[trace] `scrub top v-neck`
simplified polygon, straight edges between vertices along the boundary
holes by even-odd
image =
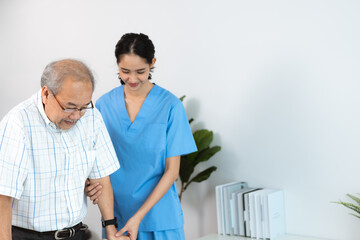
[[[118,87],[103,95],[96,103],[96,107],[100,110],[114,146],[121,168],[110,177],[114,193],[114,201],[115,215],[119,222],[119,229],[124,226],[129,218],[133,216],[156,186],[165,171],[165,158],[187,154],[197,150],[183,105],[180,100],[168,91],[155,84],[147,96],[134,121],[131,123],[125,103],[123,86]],[[139,231],[159,231],[178,228],[183,226],[183,217],[180,203],[178,197],[175,182],[163,197],[146,215],[140,225]]]
[[[121,88],[119,100],[120,108],[120,115],[122,116],[122,120],[123,124],[127,127],[128,133],[129,134],[136,132],[136,128],[137,130],[140,124],[140,127],[142,122],[143,122],[147,115],[150,110],[152,100],[153,96],[152,91],[155,85],[151,88],[151,89],[144,101],[134,121],[132,122],[131,122],[129,114],[126,107],[125,98],[124,88]]]

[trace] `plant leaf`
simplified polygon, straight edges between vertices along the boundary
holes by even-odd
[[[340,201],[338,202],[334,202],[340,204],[358,213],[359,215],[360,213],[360,207],[355,205],[354,204]]]
[[[358,218],[360,218],[360,216],[356,215],[352,213],[349,214],[352,215]]]
[[[211,167],[210,167],[203,171],[199,173],[194,177],[185,185],[184,190],[186,190],[186,188],[191,184],[189,183],[196,182],[201,182],[208,179],[212,173],[212,172],[216,171],[217,167],[213,166]]]
[[[194,165],[195,168],[194,161],[194,159],[195,161],[197,154],[198,156],[198,151],[182,156],[184,157],[190,162]]]
[[[204,149],[200,152],[198,153],[194,162],[195,167],[198,163],[203,162],[208,160],[214,155],[221,150],[221,147],[219,146],[214,146],[210,148],[209,147]]]
[[[352,199],[360,206],[360,198],[357,197],[350,194],[345,194]]]
[[[186,96],[187,95],[183,95],[183,96],[179,98],[182,103],[183,101]]]
[[[190,177],[193,172],[195,167],[192,162],[193,161],[189,161],[185,156],[182,156],[181,159],[180,164],[180,168],[179,175],[182,182],[184,183],[188,182]]]
[[[198,130],[193,133],[193,136],[197,146],[197,148],[199,152],[206,148],[208,148],[213,139],[213,132],[205,129],[200,129],[202,130]]]

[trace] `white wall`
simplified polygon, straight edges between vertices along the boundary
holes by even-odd
[[[157,61],[154,77],[156,83],[170,90],[178,96],[187,95],[185,103],[189,117],[195,117],[194,128],[204,127],[215,131],[214,144],[222,145],[222,151],[203,167],[214,164],[219,168],[207,182],[191,186],[184,194],[183,203],[187,239],[192,240],[202,235],[216,232],[214,186],[228,181],[243,180],[254,186],[283,188],[285,192],[287,232],[331,239],[356,240],[360,234],[359,219],[349,215],[346,208],[330,203],[339,199],[346,200],[345,194],[359,192],[360,142],[359,82],[360,40],[359,22],[360,2],[355,0],[239,1],[212,1],[208,0],[186,1],[102,1],[86,0],[39,1],[1,0],[0,5],[0,117],[39,88],[40,76],[45,65],[52,60],[67,57],[79,58],[86,61],[96,74],[97,82],[94,99],[117,85],[115,60],[113,53],[115,43],[125,32],[145,32],[155,42]],[[87,221],[96,232],[100,229],[97,210],[91,206]]]

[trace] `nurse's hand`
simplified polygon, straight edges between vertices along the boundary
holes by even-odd
[[[130,240],[130,237],[123,235],[119,236],[115,236],[115,235],[117,232],[116,228],[113,226],[109,226],[106,228],[107,236],[107,240]]]
[[[125,226],[118,232],[117,231],[116,236],[120,236],[127,232],[127,234],[130,238],[130,240],[136,240],[137,238],[138,230],[141,220],[139,219],[135,216],[133,216],[133,217],[129,219]]]
[[[98,202],[98,198],[101,194],[101,190],[102,186],[98,183],[90,184],[90,180],[88,179],[87,179],[85,184],[85,188],[84,190],[86,194],[90,199],[93,203],[93,204],[97,204]]]
[[[124,235],[119,237],[116,237],[115,235],[113,236],[107,236],[107,240],[130,240],[130,237]]]

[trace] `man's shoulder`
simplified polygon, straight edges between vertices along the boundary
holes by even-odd
[[[38,112],[33,97],[32,97],[28,99],[22,102],[21,102],[14,107],[5,115],[1,121],[2,124],[6,122],[11,122],[15,124],[16,125],[22,126],[28,124],[28,123],[35,113],[38,117]]]

